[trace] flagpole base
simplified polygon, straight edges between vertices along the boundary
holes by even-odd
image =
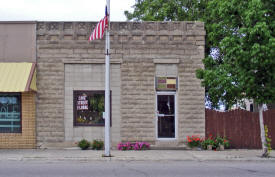
[[[115,157],[111,155],[112,154],[108,155],[102,154],[102,157]]]

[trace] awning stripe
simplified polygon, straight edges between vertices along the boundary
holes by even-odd
[[[32,64],[29,76],[27,82],[25,89],[25,91],[30,91],[30,86],[33,79],[33,76],[35,69],[36,64],[34,63],[32,63]]]

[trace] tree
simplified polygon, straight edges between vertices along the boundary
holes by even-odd
[[[259,106],[259,112],[261,136],[263,151],[263,156],[268,156],[264,131],[263,114],[263,104],[274,103],[275,99],[275,31],[275,18],[274,14],[275,4],[273,0],[251,0],[245,1],[233,0],[229,1],[213,0],[208,3],[207,10],[208,17],[205,20],[206,23],[212,22],[207,26],[208,36],[212,49],[216,49],[216,57],[210,55],[203,60],[206,69],[197,70],[197,77],[202,79],[202,84],[208,88],[208,94],[213,104],[217,106],[219,99],[225,102],[230,106],[245,98],[254,100]]]

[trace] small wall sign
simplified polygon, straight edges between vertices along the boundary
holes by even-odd
[[[177,77],[156,77],[156,90],[161,91],[173,91],[177,90],[178,86],[178,81]]]
[[[77,110],[88,110],[88,104],[87,95],[81,95],[77,97]]]

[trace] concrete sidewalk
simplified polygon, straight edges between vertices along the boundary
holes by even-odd
[[[112,150],[110,154],[114,157],[102,157],[104,151],[89,150],[71,149],[64,149],[58,150],[46,149],[12,150],[8,150],[0,150],[0,161],[61,161],[271,161],[275,163],[275,151],[271,152],[271,158],[261,158],[261,150],[236,150],[214,151],[203,151],[181,150],[158,150],[136,151],[124,151]]]

